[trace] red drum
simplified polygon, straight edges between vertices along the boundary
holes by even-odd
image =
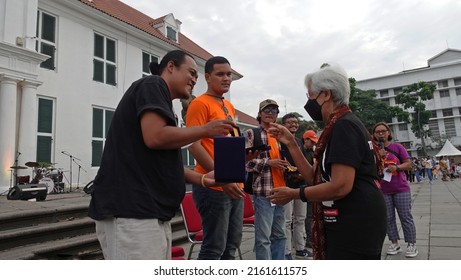
[[[28,175],[26,176],[17,176],[17,184],[28,184],[30,180],[30,176]]]

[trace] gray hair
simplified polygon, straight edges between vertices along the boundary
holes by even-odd
[[[332,93],[333,102],[338,105],[348,105],[350,96],[350,87],[348,78],[347,74],[343,68],[339,66],[333,66],[327,65],[315,72],[307,74],[305,78],[305,85],[307,89],[310,82],[311,84],[311,89],[315,92],[319,92],[325,90],[330,90]]]

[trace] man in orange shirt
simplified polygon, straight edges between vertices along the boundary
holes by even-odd
[[[219,187],[205,188],[199,185],[193,185],[193,197],[201,217],[204,236],[198,259],[214,260],[219,259],[235,259],[235,252],[239,248],[242,237],[243,213],[243,200],[244,194],[241,183],[230,183]],[[226,119],[234,121],[235,117],[235,110],[232,104],[222,96],[229,91],[232,80],[232,70],[230,64],[225,57],[211,57],[205,64],[205,77],[208,87],[206,92],[192,101],[188,108],[186,118],[186,127],[203,125],[213,120]],[[214,169],[214,138],[203,138],[190,145],[189,150],[197,161],[195,171],[204,174]]]
[[[260,124],[260,129],[261,139],[264,144],[269,145],[271,149],[267,151],[261,151],[257,157],[247,162],[246,166],[246,170],[253,173],[253,190],[255,210],[255,251],[257,260],[269,259],[276,260],[283,260],[285,257],[285,245],[286,241],[284,208],[283,205],[277,205],[273,204],[266,198],[270,193],[273,188],[281,187],[285,187],[284,172],[288,165],[288,161],[281,158],[280,145],[275,138],[267,133],[271,123],[276,122],[279,111],[277,102],[268,98],[260,103],[258,115],[257,119]],[[252,147],[255,138],[253,134],[253,130],[249,129],[243,133]]]

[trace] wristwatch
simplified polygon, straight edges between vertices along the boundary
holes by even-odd
[[[401,170],[397,164],[396,167],[396,171],[401,171]]]

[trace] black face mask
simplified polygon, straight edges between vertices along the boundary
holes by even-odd
[[[321,93],[319,93],[319,95],[314,99],[309,99],[304,107],[304,108],[306,111],[314,121],[321,121],[323,120],[322,115],[321,108],[323,105],[324,104],[320,105],[318,104],[317,100]]]

